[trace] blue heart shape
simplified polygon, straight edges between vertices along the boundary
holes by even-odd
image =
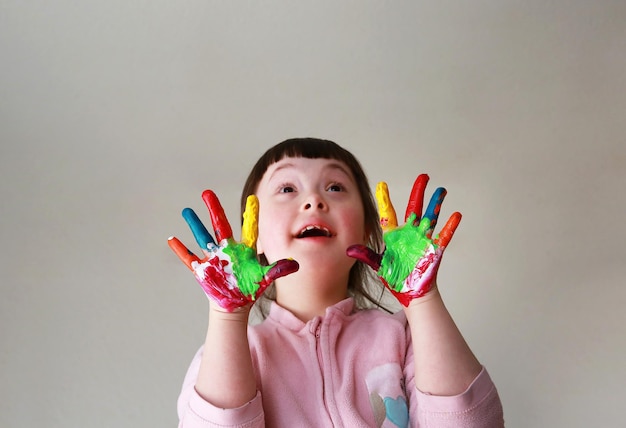
[[[409,421],[409,416],[407,404],[405,399],[402,395],[397,397],[399,398],[393,399],[389,397],[384,398],[384,402],[386,411],[387,418],[393,423],[400,428],[407,428]]]

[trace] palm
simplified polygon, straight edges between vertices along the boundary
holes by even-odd
[[[232,231],[217,196],[211,190],[206,190],[202,196],[210,212],[217,243],[206,229],[193,210],[187,208],[183,211],[183,215],[205,255],[202,260],[189,250],[175,237],[169,239],[168,244],[191,271],[207,296],[225,310],[230,312],[253,303],[275,279],[299,270],[295,260],[281,260],[269,266],[263,266],[258,262],[255,249],[257,233],[258,202],[255,196],[250,196],[247,202],[242,234],[242,242],[235,241],[232,236]]]

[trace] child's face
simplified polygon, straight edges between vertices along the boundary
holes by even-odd
[[[259,183],[256,194],[259,199],[259,235],[257,243],[258,253],[264,253],[267,259],[271,263],[283,258],[292,258],[298,261],[302,267],[322,267],[326,269],[341,269],[336,274],[346,274],[354,263],[354,259],[348,257],[345,252],[348,246],[359,243],[363,244],[367,240],[364,223],[364,211],[358,188],[349,169],[343,162],[332,159],[284,158],[270,166]]]

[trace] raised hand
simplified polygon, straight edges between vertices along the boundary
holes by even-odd
[[[379,183],[376,190],[376,195],[385,248],[382,255],[363,245],[353,245],[347,249],[347,254],[371,266],[394,295],[405,307],[414,299],[422,297],[432,289],[444,250],[451,239],[461,219],[461,214],[457,212],[453,213],[439,234],[433,240],[432,236],[439,214],[441,205],[447,192],[444,188],[436,189],[423,216],[422,209],[425,189],[429,179],[428,175],[422,174],[415,180],[405,214],[405,224],[399,228],[394,208],[390,200],[387,184],[383,182]]]
[[[208,297],[225,311],[230,312],[252,304],[274,280],[298,270],[299,266],[295,260],[283,259],[269,266],[262,266],[257,260],[255,247],[258,234],[258,199],[253,195],[249,196],[246,202],[242,231],[242,242],[236,242],[233,238],[232,230],[217,196],[210,190],[204,190],[202,197],[209,211],[217,243],[191,208],[185,208],[182,213],[205,257],[200,259],[175,237],[169,238],[168,245],[194,274],[198,282]]]

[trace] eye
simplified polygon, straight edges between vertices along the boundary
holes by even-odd
[[[283,184],[279,187],[278,192],[279,193],[290,193],[295,192],[295,188],[291,185],[289,184]]]
[[[333,192],[341,192],[345,190],[344,186],[339,183],[331,183],[327,188],[328,191]]]

